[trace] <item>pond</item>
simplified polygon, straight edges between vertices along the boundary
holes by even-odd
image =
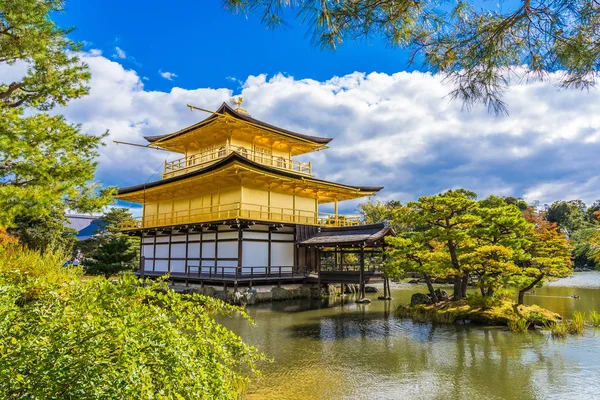
[[[415,291],[425,292],[424,286],[403,284],[393,287],[391,302],[376,300],[377,294],[370,295],[373,301],[370,305],[357,305],[351,296],[329,300],[303,300],[267,303],[247,308],[256,323],[254,327],[238,319],[228,321],[228,326],[274,359],[274,363],[262,365],[263,377],[248,388],[246,399],[418,399],[449,398],[524,399],[595,398],[600,395],[600,333],[590,328],[582,336],[556,340],[544,332],[513,334],[502,328],[489,328],[465,325],[433,325],[398,319],[393,314],[398,304],[407,304]],[[526,296],[526,303],[535,303],[568,317],[575,309],[587,312],[592,309],[600,310],[600,272],[578,273],[573,277],[535,290],[535,295]]]

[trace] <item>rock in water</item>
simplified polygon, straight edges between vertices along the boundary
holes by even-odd
[[[368,293],[377,293],[379,289],[373,286],[365,286],[365,292]]]
[[[416,293],[412,295],[410,305],[413,306],[420,304],[432,304],[432,300],[431,299],[428,295],[420,293]]]
[[[233,304],[238,305],[245,305],[246,303],[246,297],[240,291],[236,290],[237,291],[234,291],[232,299]]]
[[[449,301],[449,295],[445,290],[437,289],[436,288],[435,293],[439,301]]]
[[[252,305],[256,303],[257,295],[257,291],[254,289],[252,289],[248,288],[244,293],[246,303]]]

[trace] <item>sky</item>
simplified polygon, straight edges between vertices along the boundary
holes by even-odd
[[[447,97],[452,88],[438,75],[424,72],[407,65],[406,52],[388,47],[376,38],[343,44],[337,51],[324,51],[312,46],[305,27],[293,21],[288,27],[273,31],[262,26],[259,15],[232,15],[223,9],[219,0],[176,2],[106,0],[99,3],[80,0],[68,0],[66,11],[54,19],[63,27],[76,26],[71,37],[85,44],[82,57],[92,72],[89,96],[71,102],[65,109],[56,110],[91,134],[111,133],[102,150],[96,179],[106,185],[128,186],[158,179],[164,159],[177,159],[179,155],[125,146],[115,146],[112,139],[144,144],[143,135],[170,133],[202,120],[208,115],[187,110],[186,103],[213,110],[234,95],[244,95],[244,107],[254,117],[297,132],[334,138],[329,149],[300,157],[304,161],[311,161],[316,177],[349,184],[385,186],[378,199],[407,201],[461,186],[477,192],[482,197],[492,194],[517,196],[544,204],[560,199],[582,199],[590,204],[600,198],[600,91],[557,91],[555,74],[544,82],[513,84],[505,95],[511,113],[507,116],[490,115],[483,106],[467,111]],[[355,213],[359,200],[340,204],[341,212]]]

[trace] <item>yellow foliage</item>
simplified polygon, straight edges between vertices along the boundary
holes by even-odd
[[[18,242],[17,238],[13,236],[9,235],[4,227],[0,227],[0,246],[5,246],[9,244],[13,244]]]
[[[81,275],[81,269],[72,267],[62,267],[67,259],[65,255],[60,252],[52,252],[48,251],[43,254],[37,251],[31,250],[12,240],[0,241],[0,283],[4,282],[19,287],[23,292],[23,297],[25,301],[37,298],[51,286],[58,286],[67,284],[77,278]]]

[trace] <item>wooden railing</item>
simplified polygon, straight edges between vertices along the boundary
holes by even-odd
[[[122,230],[178,225],[182,224],[206,222],[239,218],[243,219],[252,220],[310,225],[335,226],[352,226],[360,224],[360,218],[356,216],[347,216],[285,208],[236,202],[228,204],[155,214],[145,216],[143,222],[141,217],[124,221],[121,227]]]
[[[171,273],[172,276],[177,277],[182,274],[186,277],[191,278],[198,277],[204,279],[237,280],[249,280],[271,278],[285,278],[304,277],[307,275],[297,266],[272,266],[250,267],[244,267],[240,268],[236,267],[208,266],[192,266],[188,265],[185,272],[181,273]]]
[[[163,178],[172,176],[179,173],[184,173],[194,169],[200,169],[210,165],[226,157],[233,152],[235,152],[248,159],[258,163],[280,169],[311,176],[311,164],[278,156],[274,156],[270,154],[249,150],[243,147],[229,145],[225,145],[218,149],[203,152],[185,157],[169,162],[165,161],[164,168]]]

